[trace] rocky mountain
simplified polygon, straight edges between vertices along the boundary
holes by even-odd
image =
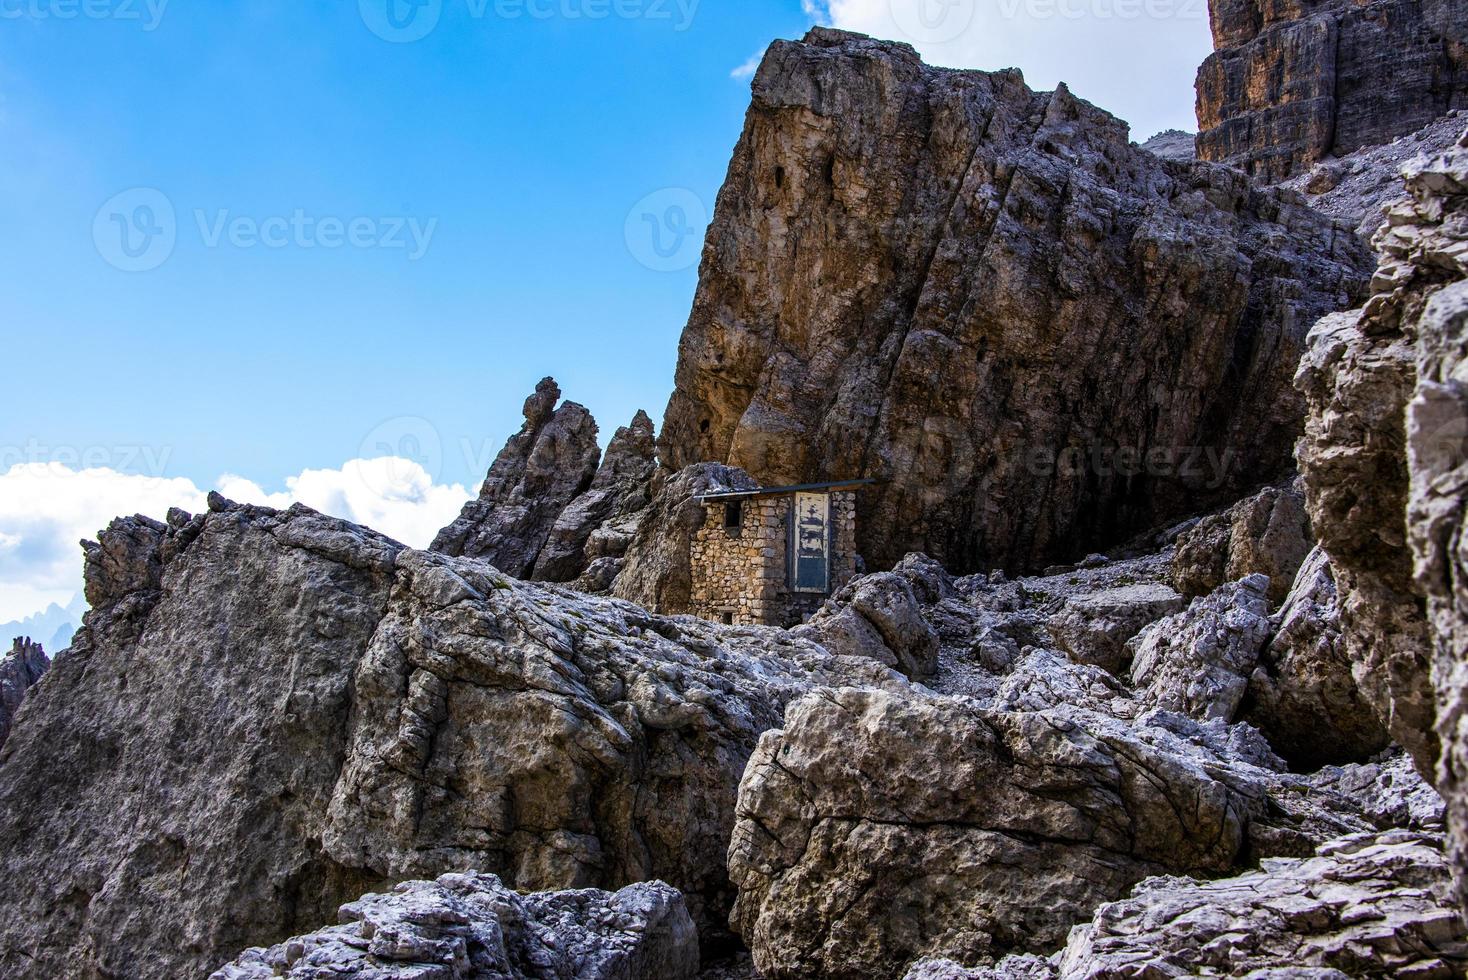
[[[297,507],[285,512],[234,505],[215,495],[208,514],[118,520],[87,548],[88,619],[69,654],[55,664],[0,753],[0,866],[27,886],[0,891],[0,971],[7,976],[111,975],[144,978],[207,974],[246,947],[271,945],[333,921],[337,906],[404,880],[470,870],[494,873],[515,890],[616,887],[660,878],[678,889],[715,948],[733,896],[725,864],[738,780],[761,732],[778,724],[785,703],[816,687],[905,685],[905,679],[870,660],[839,656],[775,630],[727,630],[697,621],[659,619],[630,604],[516,582],[485,561],[413,551],[370,531]]]
[[[1314,213],[1290,190],[1259,191],[1240,172],[1136,148],[1118,121],[1061,91],[1032,93],[1017,75],[927,69],[906,47],[823,30],[770,51],[718,210],[661,442],[642,413],[598,452],[595,421],[546,378],[475,500],[426,552],[300,506],[282,512],[210,496],[207,514],[120,518],[84,547],[87,616],[70,649],[50,667],[36,645],[22,642],[0,665],[0,967],[4,977],[447,980],[1064,980],[1218,974],[1263,978],[1456,977],[1468,971],[1468,353],[1468,136],[1405,167],[1406,197],[1390,208],[1361,308],[1327,312],[1355,295],[1363,258],[1351,224]],[[648,610],[686,607],[698,493],[808,477],[864,475],[887,480],[865,496],[863,550],[890,569],[856,577],[799,628],[732,627]],[[1379,38],[1411,40],[1434,6],[1269,8],[1250,38],[1305,57],[1282,23],[1332,15],[1344,65],[1367,12]],[[1161,465],[1188,445],[1220,465],[1209,479]],[[1149,462],[1137,473],[1118,468],[1122,448]],[[1284,470],[1298,428],[1299,482]]]
[[[299,506],[284,512],[233,504],[215,495],[206,514],[118,520],[86,549],[90,614],[73,647],[36,690],[0,755],[0,869],[23,886],[0,893],[0,965],[8,976],[266,975],[388,977],[449,958],[464,977],[492,976],[503,956],[555,963],[563,940],[611,972],[514,966],[505,976],[647,976],[615,964],[672,955],[639,928],[604,891],[509,898],[502,890],[622,889],[659,878],[678,892],[709,956],[731,945],[730,921],[766,978],[897,975],[918,957],[1042,952],[1149,874],[1231,874],[1272,855],[1302,856],[1340,835],[1431,825],[1438,817],[1419,778],[1367,766],[1294,775],[1233,705],[1196,710],[1162,680],[1193,672],[1220,624],[1252,616],[1220,690],[1241,690],[1272,625],[1255,614],[1268,583],[1228,584],[1172,622],[1135,615],[1137,660],[1151,665],[1137,682],[1057,653],[1047,623],[1088,606],[1067,600],[1139,577],[1164,588],[1172,552],[1017,583],[952,577],[918,555],[839,594],[806,631],[732,627],[649,614],[626,602],[513,580],[486,561],[418,551]],[[918,687],[886,664],[934,674]],[[1148,646],[1149,631],[1193,640]]]
[[[1413,132],[1398,137],[1390,142],[1364,148],[1343,156],[1324,158],[1307,171],[1280,184],[1303,193],[1312,208],[1355,227],[1361,237],[1368,242],[1382,223],[1384,210],[1403,196],[1401,168],[1418,157],[1447,151],[1455,144],[1468,124],[1468,110],[1452,110],[1446,115]]]
[[[1157,134],[1141,144],[1142,148],[1158,156],[1168,160],[1187,161],[1196,159],[1195,134],[1172,129]]]
[[[17,638],[26,637],[35,638],[49,650],[60,652],[70,645],[71,637],[79,626],[87,608],[84,594],[78,593],[66,606],[53,603],[44,610],[22,619],[0,624],[0,647],[12,644]]]
[[[11,651],[0,659],[0,747],[8,737],[15,716],[32,687],[39,682],[50,666],[50,661],[40,644],[32,642],[28,637],[14,639]]]
[[[1200,68],[1197,79],[1198,157],[1231,164],[1265,181],[1280,181],[1305,171],[1316,161],[1392,141],[1436,120],[1450,110],[1468,107],[1468,10],[1457,0],[1211,0],[1209,7],[1215,51]]]
[[[656,468],[654,429],[649,417],[640,411],[629,426],[616,430],[603,457],[596,441],[598,426],[586,408],[572,401],[557,405],[561,392],[553,378],[544,378],[524,404],[525,425],[506,444],[491,467],[476,499],[467,503],[459,518],[441,531],[430,547],[440,553],[485,559],[515,578],[567,583],[580,577],[596,559],[620,560],[626,552],[643,511],[650,503],[651,480]]]
[[[929,68],[905,46],[817,28],[802,43],[775,42],[754,81],[754,100],[715,211],[658,450],[672,470],[710,459],[739,467],[767,485],[865,476],[887,481],[859,495],[859,550],[875,567],[889,567],[910,551],[923,551],[959,573],[994,567],[1025,570],[1073,559],[1214,503],[1229,502],[1288,468],[1304,407],[1289,382],[1310,322],[1350,303],[1369,272],[1361,245],[1293,197],[1257,190],[1239,173],[1210,165],[1166,161],[1130,143],[1125,124],[1066,91],[1033,93],[1017,71],[989,73]]]

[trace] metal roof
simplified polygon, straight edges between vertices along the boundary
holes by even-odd
[[[797,493],[857,488],[876,484],[883,481],[873,478],[865,479],[775,487],[763,487],[751,490],[704,494],[694,498],[699,505],[767,497],[791,495]]]

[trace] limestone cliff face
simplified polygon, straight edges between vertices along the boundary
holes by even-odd
[[[1209,6],[1215,50],[1197,76],[1198,152],[1201,159],[1231,163],[1264,180],[1279,181],[1298,173],[1322,157],[1347,153],[1409,133],[1453,109],[1468,106],[1468,6],[1454,0],[1215,0]]]
[[[1370,265],[1359,243],[1292,200],[1254,190],[1242,175],[1207,165],[1165,161],[1129,143],[1125,124],[1066,92],[1035,93],[1016,72],[985,73],[928,68],[909,47],[817,28],[801,43],[776,42],[755,79],[753,104],[719,198],[658,451],[664,465],[675,469],[709,459],[740,467],[767,484],[871,476],[890,481],[860,496],[859,548],[870,563],[888,567],[910,551],[924,551],[958,572],[985,566],[1028,567],[1080,555],[1163,519],[1238,498],[1287,464],[1303,408],[1288,384],[1307,328],[1320,314],[1348,305]]]

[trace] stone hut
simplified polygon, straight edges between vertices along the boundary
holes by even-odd
[[[691,546],[691,612],[698,617],[734,625],[794,626],[804,621],[856,574],[856,491],[874,481],[864,480],[714,493],[695,498],[706,510],[705,524],[695,533]]]

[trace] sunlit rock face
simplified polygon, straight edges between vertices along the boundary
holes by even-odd
[[[1201,159],[1229,163],[1263,180],[1280,181],[1299,173],[1321,159],[1392,141],[1468,103],[1468,8],[1456,0],[1212,0],[1210,10],[1215,51],[1202,66],[1197,77],[1198,154]]]
[[[1212,165],[1164,160],[1132,144],[1125,124],[1066,91],[1033,92],[1017,71],[990,73],[929,68],[905,46],[817,28],[801,42],[775,42],[753,84],[753,101],[708,233],[698,292],[686,330],[658,451],[671,470],[711,459],[741,468],[766,485],[861,477],[885,480],[859,495],[858,549],[873,567],[889,568],[910,551],[925,552],[957,574],[995,567],[1028,569],[1085,555],[1166,520],[1239,499],[1287,468],[1304,407],[1289,383],[1309,325],[1327,311],[1349,307],[1370,268],[1363,246],[1298,201],[1254,188],[1242,174]]]

